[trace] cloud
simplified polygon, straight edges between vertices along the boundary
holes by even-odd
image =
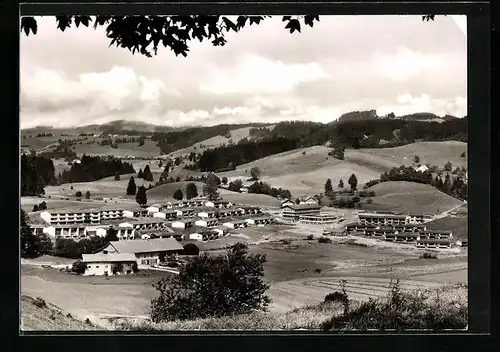
[[[423,70],[430,69],[434,70],[439,69],[443,66],[444,63],[440,56],[415,52],[405,47],[399,47],[395,53],[384,53],[377,51],[374,55],[374,62],[377,72],[381,75],[398,82],[405,81],[420,74]]]
[[[462,96],[458,96],[450,98],[433,98],[426,94],[423,94],[419,96],[414,96],[408,93],[397,95],[394,104],[377,107],[377,114],[380,116],[393,112],[397,116],[415,113],[416,112],[428,112],[433,113],[439,116],[450,115],[461,117],[467,115],[467,99]]]
[[[322,16],[313,28],[303,28],[302,32],[290,34],[279,17],[264,20],[261,25],[248,27],[237,33],[227,33],[227,45],[215,48],[208,42],[191,41],[189,57],[177,57],[168,49],[162,47],[157,56],[149,59],[120,48],[108,47],[110,41],[103,28],[71,28],[63,32],[57,30],[54,17],[39,19],[37,36],[22,36],[20,45],[21,85],[21,124],[23,128],[39,124],[61,126],[103,123],[113,120],[132,120],[165,125],[211,125],[220,123],[271,122],[287,120],[307,120],[327,122],[334,120],[342,113],[354,110],[391,109],[412,113],[424,108],[450,112],[466,110],[466,38],[450,16],[437,16],[434,22],[423,22],[420,16]],[[396,100],[407,93],[412,99]]]
[[[245,58],[233,67],[225,68],[215,68],[208,76],[205,82],[200,83],[200,91],[217,94],[238,93],[248,94],[255,93],[270,93],[291,91],[295,85],[304,82],[310,82],[329,76],[318,63],[296,64],[285,64],[280,61],[274,61],[258,56],[252,55]]]

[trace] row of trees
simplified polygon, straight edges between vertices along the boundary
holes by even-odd
[[[249,188],[248,186],[248,193],[261,194],[263,194],[271,196],[277,198],[291,198],[292,196],[290,191],[286,189],[278,188],[271,187],[269,184],[255,181]]]
[[[111,156],[105,157],[83,155],[79,163],[74,163],[69,170],[63,171],[60,177],[62,182],[66,183],[77,182],[89,182],[116,175],[135,173],[133,166],[131,164]]]

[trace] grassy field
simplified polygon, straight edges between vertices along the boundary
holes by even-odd
[[[20,327],[22,331],[32,331],[36,330],[49,331],[62,331],[103,330],[96,326],[87,324],[83,321],[74,318],[62,309],[48,302],[45,302],[45,306],[37,306],[37,301],[32,297],[26,295],[22,295],[20,301],[20,315],[21,325]]]
[[[247,194],[234,192],[223,189],[219,189],[220,196],[225,200],[235,203],[258,206],[269,207],[276,207],[280,205],[280,201],[273,197],[265,195],[255,194]],[[191,181],[182,181],[180,182],[170,183],[164,184],[147,191],[148,199],[152,200],[174,200],[173,195],[177,189],[181,189],[185,197],[187,184],[191,183]],[[197,186],[198,194],[202,195],[204,183],[200,182],[193,182]]]
[[[93,142],[88,144],[85,141],[81,144],[76,144],[74,152],[79,156],[84,154],[93,156],[98,155],[110,155],[119,157],[132,156],[137,158],[146,157],[156,157],[160,155],[161,151],[156,145],[156,142],[149,140],[145,140],[145,144],[139,147],[138,142],[124,143],[119,143],[117,148],[111,148],[109,145],[103,146]]]
[[[378,184],[367,189],[374,191],[376,196],[372,198],[373,204],[363,204],[363,209],[383,211],[395,211],[417,213],[427,213],[431,214],[438,213],[460,206],[462,202],[444,193],[429,185],[402,181],[390,181]]]
[[[357,160],[364,162],[372,163],[388,167],[404,165],[412,165],[415,154],[420,157],[420,163],[423,165],[428,164],[443,167],[446,162],[450,161],[453,167],[467,167],[467,158],[461,158],[461,153],[467,151],[467,143],[456,141],[444,141],[442,142],[419,142],[397,147],[387,148],[360,149],[356,151],[346,151],[346,160]]]

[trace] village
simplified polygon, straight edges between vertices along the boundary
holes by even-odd
[[[346,223],[345,212],[333,211],[324,212],[315,197],[302,197],[297,204],[289,199],[282,200],[280,209],[272,209],[264,210],[260,207],[235,204],[221,199],[211,201],[200,196],[189,200],[146,206],[126,207],[110,206],[99,209],[76,210],[66,209],[40,212],[38,221],[32,219],[30,227],[34,234],[46,234],[55,242],[61,239],[70,239],[75,241],[96,236],[105,238],[111,228],[116,234],[117,240],[110,243],[96,253],[82,255],[82,261],[85,265],[84,275],[110,275],[126,273],[132,273],[132,264],[136,263],[138,269],[168,269],[168,263],[172,263],[172,259],[183,251],[183,243],[211,241],[236,234],[248,227],[264,227],[268,225],[299,225],[322,230],[320,237],[343,236],[357,238],[361,237],[372,238],[382,241],[413,245],[418,249],[441,250],[457,247],[467,247],[467,240],[454,241],[452,231],[426,229],[425,223],[433,219],[431,215],[417,214],[372,213],[357,211],[351,222]]]

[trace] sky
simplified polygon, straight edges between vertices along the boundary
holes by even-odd
[[[196,125],[205,126],[224,123],[273,122],[288,120],[306,120],[325,123],[335,120],[342,114],[350,111],[375,109],[380,116],[392,112],[399,115],[421,112],[431,112],[441,116],[449,114],[461,117],[466,115],[467,40],[465,16],[436,16],[435,21],[423,22],[420,16],[322,16],[313,28],[302,26],[302,32],[290,34],[279,16],[266,19],[259,25],[244,28],[239,32],[226,34],[227,44],[223,47],[213,47],[210,42],[191,41],[189,55],[184,58],[163,47],[150,59],[122,48],[110,47],[104,28],[82,27],[58,31],[54,17],[37,17],[38,31],[36,36],[21,34],[20,51],[20,128],[40,126],[69,127],[104,123],[116,120],[137,121],[168,126]]]

